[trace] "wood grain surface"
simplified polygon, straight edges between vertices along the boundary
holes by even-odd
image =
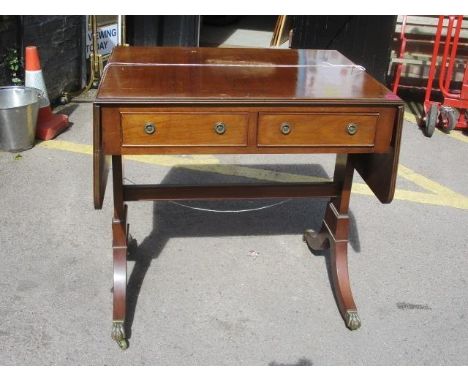
[[[300,146],[373,146],[375,138],[375,130],[379,114],[339,114],[303,113],[299,114],[289,113],[284,113],[266,114],[261,113],[259,117],[258,130],[258,146],[275,146],[279,147]],[[350,124],[356,126],[356,133],[352,136],[347,129]],[[282,129],[283,126],[288,126],[290,132],[286,134]]]
[[[243,146],[247,146],[247,137],[249,113],[202,113],[198,112],[174,113],[136,113],[132,113],[121,113],[122,141],[122,146]],[[154,126],[155,132],[150,135],[144,130],[147,124]],[[226,132],[216,133],[216,125],[223,125]]]
[[[115,102],[138,103],[145,102],[176,103],[200,103],[209,102],[226,103],[247,102],[251,103],[308,102],[345,100],[349,103],[369,102],[394,103],[400,100],[393,93],[337,51],[332,50],[213,48],[131,47],[115,47],[104,72],[103,79],[98,91],[96,102]]]

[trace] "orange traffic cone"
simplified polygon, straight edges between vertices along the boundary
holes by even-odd
[[[53,114],[50,106],[50,102],[48,96],[41,69],[38,51],[36,46],[27,46],[25,53],[25,86],[37,88],[43,92],[43,97],[41,97],[40,107],[38,115],[36,134],[36,138],[43,140],[49,140],[55,137],[68,127],[68,116],[61,114]]]

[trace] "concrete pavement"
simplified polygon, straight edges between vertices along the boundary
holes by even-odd
[[[201,211],[167,202],[129,203],[129,228],[137,243],[128,261],[131,336],[129,349],[123,353],[110,338],[112,305],[111,219],[112,215],[111,178],[102,211],[92,209],[92,116],[90,103],[73,103],[64,107],[73,125],[54,141],[40,143],[17,158],[15,154],[0,151],[0,365],[413,365],[466,365],[468,361],[468,296],[467,292],[468,266],[466,228],[468,224],[468,140],[466,135],[437,133],[429,140],[410,119],[405,121],[396,198],[391,205],[382,205],[371,195],[360,178],[356,176],[351,203],[351,243],[349,247],[349,272],[363,327],[354,333],[346,329],[335,305],[326,269],[326,252],[313,255],[300,239],[304,228],[319,228],[326,200],[296,200],[255,212],[225,214]],[[229,156],[133,157],[125,161],[127,182],[198,183],[305,180],[332,176],[334,156]],[[239,201],[235,202],[183,202],[190,207],[229,210],[257,208],[271,201]]]

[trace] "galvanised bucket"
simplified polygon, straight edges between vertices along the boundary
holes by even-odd
[[[0,149],[12,152],[22,151],[31,148],[34,144],[39,106],[39,102],[42,96],[42,92],[38,89],[30,87],[18,86],[9,86],[5,87],[0,87]]]

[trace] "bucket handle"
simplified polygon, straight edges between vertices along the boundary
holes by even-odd
[[[33,88],[37,90],[37,94],[39,99],[44,99],[45,97],[45,92],[42,90],[37,88]]]

